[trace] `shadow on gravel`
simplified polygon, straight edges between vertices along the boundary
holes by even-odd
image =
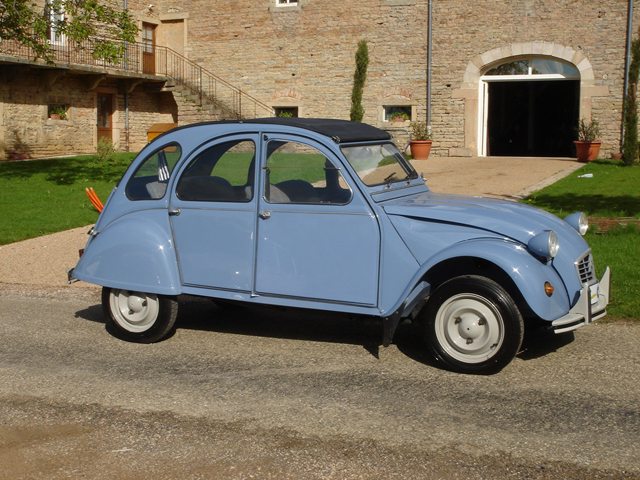
[[[177,329],[185,329],[253,336],[361,345],[368,349],[381,344],[382,332],[382,325],[374,319],[340,313],[312,310],[265,306],[254,308],[229,302],[214,301],[202,298],[181,298],[177,323]]]
[[[563,347],[572,343],[575,339],[574,332],[569,332],[560,334],[556,334],[552,331],[540,329],[526,331],[521,349],[517,356],[521,360],[531,360],[545,356],[558,350]]]
[[[101,305],[95,305],[79,311],[75,313],[75,318],[81,318],[92,322],[105,324],[106,322]]]
[[[176,328],[181,329],[271,338],[360,345],[375,358],[379,358],[379,352],[382,347],[382,323],[375,318],[334,312],[265,306],[254,308],[231,302],[215,301],[205,298],[183,296],[179,298],[179,310]],[[545,356],[573,342],[574,336],[573,332],[558,335],[548,330],[536,329],[526,331],[521,349],[517,357],[523,360],[531,360]],[[415,361],[431,367],[442,368],[439,364],[427,354],[420,334],[408,321],[398,326],[393,342],[400,352]],[[101,305],[94,305],[76,313],[76,318],[80,318],[93,322],[106,324]]]
[[[376,358],[379,358],[379,352],[382,347],[382,337],[383,329],[380,321],[372,317],[360,316],[333,312],[265,306],[253,308],[231,302],[213,301],[209,299],[182,295],[179,299],[179,310],[176,327],[180,329],[272,338],[359,345]],[[432,366],[437,366],[425,353],[421,340],[415,329],[407,322],[398,326],[393,342],[401,352],[416,361]],[[100,304],[76,312],[76,318],[80,318],[93,322],[107,324]]]

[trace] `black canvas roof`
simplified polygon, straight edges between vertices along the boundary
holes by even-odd
[[[392,139],[392,135],[388,132],[364,123],[335,119],[308,118],[288,117],[266,117],[264,118],[237,120],[227,120],[208,122],[202,122],[180,126],[161,134],[153,139],[152,142],[172,132],[199,126],[222,124],[263,124],[288,126],[302,128],[331,138],[337,143],[381,141]]]
[[[364,141],[371,141],[388,140],[392,137],[390,133],[367,124],[363,123],[334,119],[307,118],[289,117],[270,117],[256,119],[242,120],[243,123],[249,123],[272,124],[290,126],[302,128],[333,138],[338,143],[344,143]]]

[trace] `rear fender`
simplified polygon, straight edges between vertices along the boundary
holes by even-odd
[[[72,272],[72,277],[86,282],[109,287],[166,295],[176,295],[180,293],[180,279],[167,211],[163,209],[138,211],[121,217],[106,226],[90,239],[80,260]]]

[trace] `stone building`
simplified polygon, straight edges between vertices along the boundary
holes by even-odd
[[[434,156],[573,156],[574,128],[581,117],[601,124],[604,157],[619,151],[620,145],[629,0],[476,0],[352,0],[344,3],[325,0],[235,0],[231,2],[203,0],[154,0],[155,4],[130,0],[127,6],[141,28],[139,42],[120,64],[106,66],[60,61],[54,69],[39,65],[0,44],[0,143],[9,155],[23,152],[32,157],[94,151],[99,136],[108,136],[123,149],[136,151],[146,144],[148,128],[157,123],[190,123],[195,121],[286,112],[303,117],[349,118],[357,42],[367,40],[370,59],[363,100],[365,122],[385,128],[407,128],[410,120],[424,122],[429,117],[434,139]],[[51,120],[47,114],[58,104],[67,111],[67,120]],[[392,113],[405,113],[409,121],[391,122]],[[430,59],[428,18],[432,7]],[[632,25],[640,25],[636,8]]]

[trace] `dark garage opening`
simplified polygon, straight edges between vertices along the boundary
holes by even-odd
[[[529,156],[552,157],[575,157],[574,149],[575,129],[578,123],[579,107],[579,80],[565,80],[563,81],[537,81],[489,82],[488,129],[488,144],[487,155],[496,156]]]

